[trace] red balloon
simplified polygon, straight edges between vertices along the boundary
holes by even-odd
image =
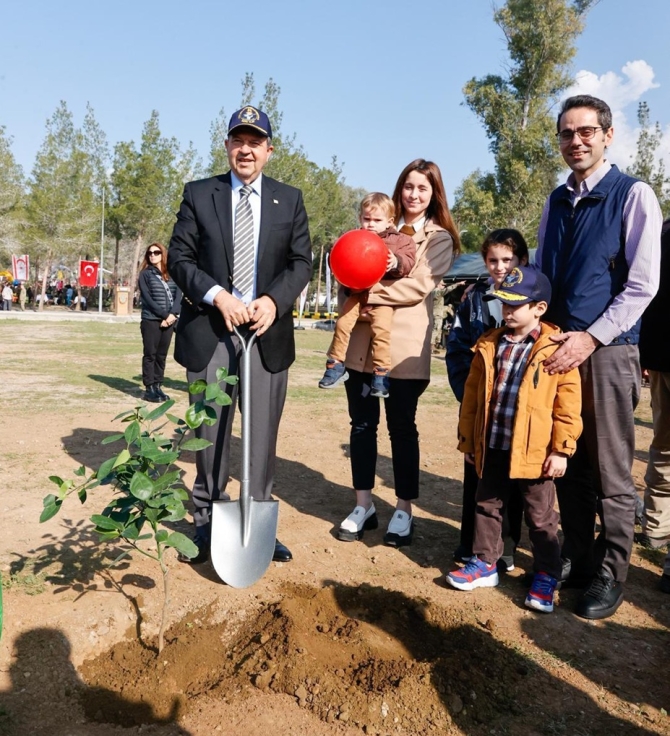
[[[384,242],[375,232],[358,229],[347,232],[336,241],[330,253],[330,267],[335,277],[343,286],[356,290],[363,290],[369,288],[380,280],[386,271],[388,249]]]

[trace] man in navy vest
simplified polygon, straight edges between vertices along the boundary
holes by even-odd
[[[604,158],[614,134],[610,107],[603,101],[586,94],[565,99],[557,120],[557,137],[564,160],[572,171],[565,185],[559,186],[546,201],[539,229],[536,262],[552,283],[553,298],[545,319],[560,326],[565,333],[555,338],[561,345],[545,363],[544,370],[559,374],[579,366],[582,382],[584,431],[564,478],[556,480],[564,539],[562,551],[564,584],[585,587],[575,613],[590,620],[610,617],[622,603],[634,534],[636,492],[631,473],[634,449],[634,411],[639,398],[641,377],[638,346],[641,316],[659,287],[661,210],[650,186],[624,174]],[[600,518],[601,531],[594,541],[596,512]]]

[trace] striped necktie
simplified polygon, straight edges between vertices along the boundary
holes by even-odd
[[[249,197],[253,190],[251,186],[245,184],[240,191],[240,198],[235,209],[234,248],[233,283],[235,287],[243,296],[252,291],[254,283],[254,239],[253,216]]]
[[[409,236],[412,237],[415,233],[413,226],[409,225],[404,225],[400,228],[400,232]]]

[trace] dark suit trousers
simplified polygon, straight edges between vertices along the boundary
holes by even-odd
[[[637,345],[599,347],[579,368],[582,381],[582,416],[584,427],[574,457],[569,460],[565,476],[556,482],[561,521],[564,537],[562,556],[571,560],[573,573],[590,575],[602,567],[621,583],[626,580],[634,533],[636,492],[631,473],[635,444],[634,410],[639,402],[641,374]],[[596,512],[602,527],[594,543]]]
[[[278,429],[285,401],[288,377],[288,370],[270,374],[262,365],[256,342],[251,349],[251,416],[242,418],[249,423],[251,435],[250,462],[250,492],[252,497],[258,500],[267,500],[271,498],[275,468]],[[202,526],[209,522],[212,500],[230,500],[226,488],[230,472],[230,449],[234,411],[237,401],[239,384],[226,387],[233,403],[226,407],[210,404],[217,412],[217,423],[212,426],[201,425],[196,431],[196,436],[214,443],[209,447],[196,453],[196,469],[197,473],[192,492],[195,526]],[[201,372],[187,371],[188,383],[204,378],[209,384],[216,380],[216,369],[226,367],[230,375],[240,375],[241,348],[237,336],[232,335],[220,341],[207,367]],[[190,395],[191,404],[200,399],[203,395]]]

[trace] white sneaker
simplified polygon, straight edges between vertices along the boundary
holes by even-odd
[[[384,543],[393,547],[399,547],[411,544],[414,526],[413,517],[401,510],[396,510],[393,515],[384,538]]]
[[[342,541],[356,541],[361,539],[365,530],[374,529],[378,528],[378,521],[374,504],[372,504],[366,511],[365,507],[358,505],[346,519],[342,522],[338,531],[338,538]]]

